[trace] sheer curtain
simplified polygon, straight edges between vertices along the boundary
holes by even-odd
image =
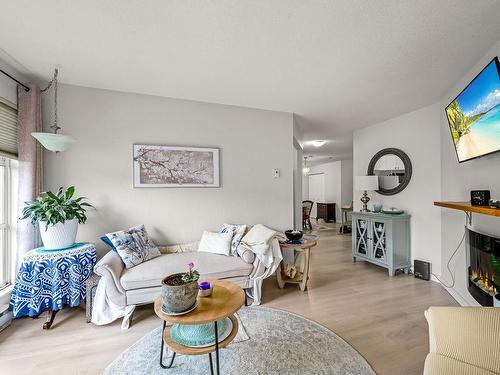
[[[43,169],[43,154],[41,145],[31,136],[31,132],[42,132],[41,93],[39,87],[34,85],[29,85],[30,89],[28,92],[22,87],[18,85],[18,170],[19,174],[18,181],[18,203],[19,217],[26,201],[33,200],[42,192],[43,177],[42,173]],[[17,230],[17,251],[15,252],[16,266],[19,266],[21,260],[24,254],[30,250],[40,245],[40,239],[37,227],[33,227],[27,220],[18,221]]]

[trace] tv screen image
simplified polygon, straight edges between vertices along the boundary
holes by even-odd
[[[447,117],[457,155],[459,163],[495,152],[500,151],[500,62],[496,56],[446,108]]]

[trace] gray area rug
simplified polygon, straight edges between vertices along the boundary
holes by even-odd
[[[342,339],[327,328],[293,313],[265,307],[247,307],[240,310],[238,314],[244,329],[234,342],[220,352],[221,374],[313,374],[374,375],[375,373],[361,355]],[[105,369],[105,374],[210,374],[208,355],[196,356],[177,355],[171,369],[162,369],[159,365],[161,327],[159,327],[148,334],[124,352]],[[164,359],[164,363],[169,364],[170,353]]]

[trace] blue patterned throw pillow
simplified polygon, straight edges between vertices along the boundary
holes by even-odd
[[[159,249],[149,237],[144,225],[140,225],[129,229],[106,234],[107,237],[113,244],[125,265],[126,269],[130,268],[161,255]]]
[[[115,252],[117,251],[115,247],[109,238],[105,235],[100,237],[101,241],[102,241],[111,248],[111,250],[115,251]]]
[[[223,224],[221,228],[220,233],[232,233],[233,236],[231,244],[231,255],[234,256],[238,256],[237,249],[246,231],[247,227],[246,225],[224,224]]]

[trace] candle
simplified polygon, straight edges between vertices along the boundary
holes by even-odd
[[[206,282],[200,282],[199,285],[199,289],[202,290],[209,290],[211,287],[210,283],[205,281]]]

